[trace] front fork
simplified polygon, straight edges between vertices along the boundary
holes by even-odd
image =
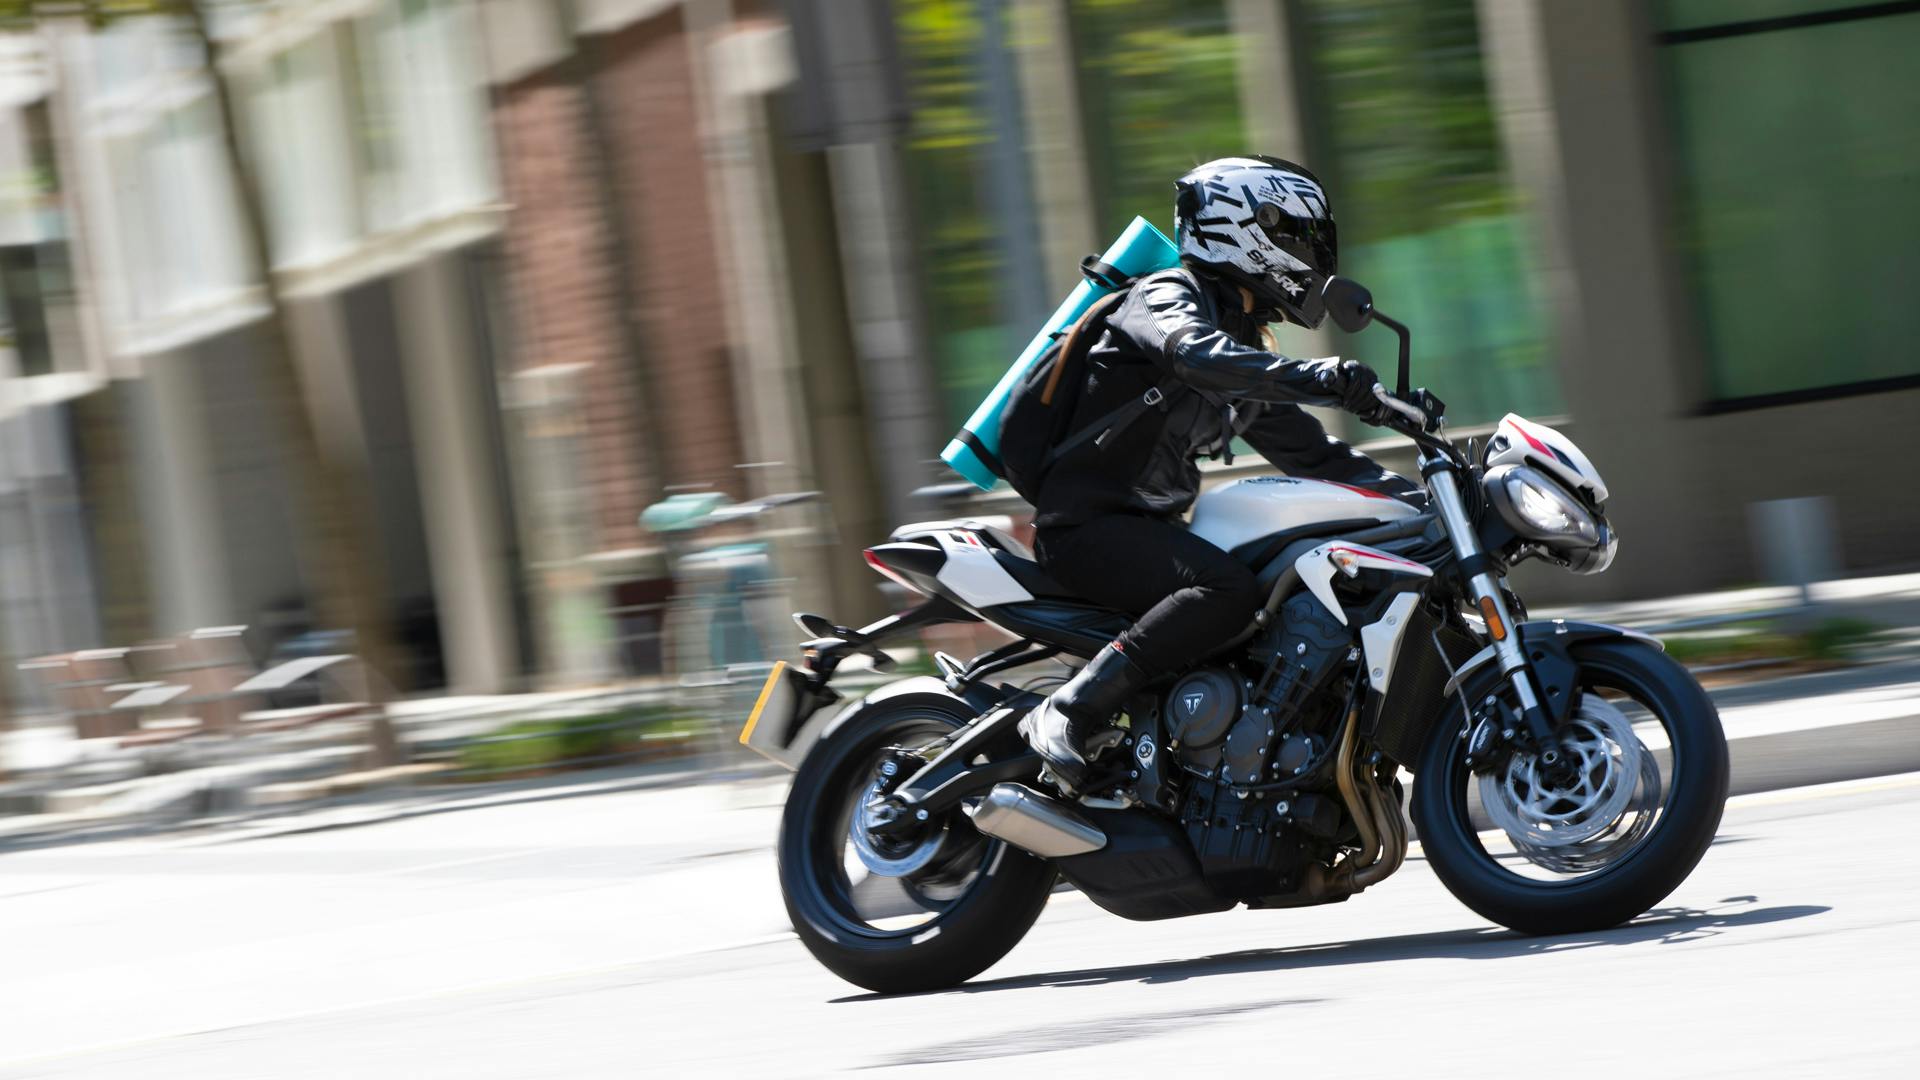
[[[1553,720],[1541,702],[1532,667],[1504,593],[1494,575],[1492,561],[1483,550],[1460,491],[1458,465],[1438,455],[1424,454],[1420,464],[1434,503],[1450,537],[1460,572],[1465,579],[1469,594],[1487,626],[1501,670],[1511,685],[1519,702],[1527,742],[1543,751],[1542,761],[1551,766],[1556,760]]]

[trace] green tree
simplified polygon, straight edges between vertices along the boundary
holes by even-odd
[[[1138,214],[1172,235],[1174,181],[1197,164],[1221,157],[1259,151],[1247,145],[1239,98],[1237,48],[1224,0],[1072,0],[1083,101],[1091,131],[1090,153],[1099,191],[1099,219],[1102,235],[1116,235]]]

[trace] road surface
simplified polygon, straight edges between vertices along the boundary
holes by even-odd
[[[1125,924],[1071,893],[1058,894],[1027,942],[965,990],[884,1000],[864,994],[819,969],[786,930],[769,852],[781,791],[777,782],[619,793],[425,816],[378,825],[212,844],[181,838],[121,841],[0,855],[0,1077],[377,1077],[969,1075],[1178,1076],[1198,1067],[1271,1076],[1341,1071],[1414,1076],[1919,1076],[1920,862],[1911,854],[1920,817],[1920,774],[1742,796],[1699,872],[1655,913],[1621,930],[1532,940],[1494,929],[1452,901],[1421,861],[1349,904],[1295,911],[1239,912],[1154,924]]]

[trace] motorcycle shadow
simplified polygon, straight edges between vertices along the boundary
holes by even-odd
[[[1496,927],[1382,937],[1239,951],[1192,958],[981,980],[935,993],[984,993],[1028,988],[1090,986],[1127,982],[1147,984],[1172,983],[1205,977],[1422,959],[1479,960],[1513,958],[1581,949],[1655,944],[1674,945],[1711,939],[1740,929],[1820,915],[1833,909],[1822,905],[1757,906],[1757,896],[1729,897],[1711,908],[1659,907],[1624,925],[1603,931],[1539,937],[1527,936]],[[837,999],[844,1002],[879,999],[870,994]]]

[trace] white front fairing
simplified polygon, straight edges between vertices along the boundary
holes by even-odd
[[[1510,413],[1503,418],[1489,443],[1485,463],[1489,469],[1502,464],[1529,464],[1547,471],[1574,491],[1587,493],[1595,504],[1603,504],[1610,493],[1596,468],[1571,440],[1553,429]]]
[[[1405,502],[1362,488],[1325,481],[1276,476],[1261,476],[1235,480],[1202,494],[1195,503],[1189,531],[1227,551],[1272,534],[1322,522],[1345,521],[1386,522],[1416,515],[1420,511]]]
[[[1321,545],[1300,556],[1294,563],[1295,569],[1308,589],[1342,625],[1347,625],[1347,617],[1332,587],[1332,579],[1337,572],[1353,576],[1363,569],[1397,574],[1432,577],[1432,570],[1425,565],[1376,549],[1343,541],[1333,541]]]

